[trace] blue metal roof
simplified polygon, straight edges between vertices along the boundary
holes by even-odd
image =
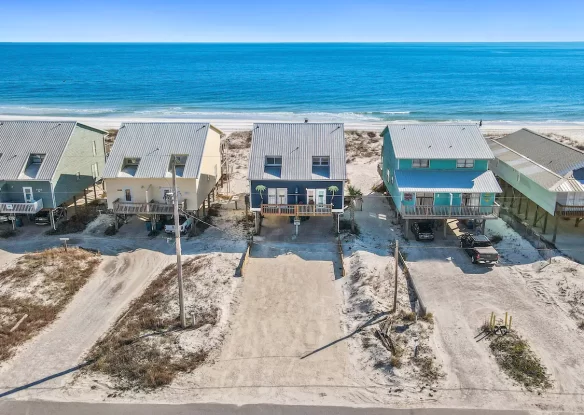
[[[501,193],[502,191],[494,175],[491,171],[431,171],[409,170],[397,170],[395,174],[397,185],[400,191],[407,192],[464,193]]]

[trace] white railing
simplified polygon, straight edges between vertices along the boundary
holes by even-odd
[[[500,206],[496,203],[492,206],[452,206],[448,205],[444,206],[438,206],[434,205],[426,206],[411,206],[401,205],[401,214],[403,218],[471,218],[495,218],[499,216]]]
[[[26,203],[18,203],[6,202],[0,203],[0,213],[7,214],[34,214],[43,209],[43,203],[42,199],[40,199],[35,201]]]

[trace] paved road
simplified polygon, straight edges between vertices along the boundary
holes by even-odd
[[[260,415],[264,414],[285,415],[388,415],[522,415],[530,413],[526,411],[500,411],[476,409],[449,409],[445,408],[429,409],[405,409],[340,407],[322,406],[276,405],[265,404],[236,406],[237,405],[209,404],[160,405],[130,404],[82,403],[6,401],[0,403],[0,414],[5,415],[76,415],[80,414],[89,415],[146,415],[150,414],[163,415],[232,415]]]

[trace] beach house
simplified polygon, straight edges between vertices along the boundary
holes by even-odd
[[[404,220],[409,233],[410,221],[458,219],[483,221],[498,217],[499,207],[495,200],[495,196],[501,189],[493,173],[488,170],[488,162],[494,158],[492,151],[477,126],[473,124],[390,124],[381,132],[384,139],[380,172],[398,216]]]
[[[256,217],[256,227],[259,227],[260,216],[284,216],[298,220],[309,217],[335,217],[338,225],[338,215],[343,212],[344,185],[346,180],[346,167],[344,125],[340,123],[306,123],[258,123],[253,125],[248,176],[250,187],[250,207]]]
[[[173,215],[172,198],[173,188],[172,184],[173,168],[176,172],[176,179],[181,212],[197,212],[217,185],[221,172],[220,130],[208,123],[131,122],[122,124],[116,138],[107,161],[103,175],[106,183],[108,206],[117,215],[148,215],[153,222],[161,215]]]
[[[544,235],[550,233],[550,239],[556,244],[559,227],[563,238],[576,233],[576,228],[584,216],[584,152],[526,129],[522,129],[499,139],[489,140],[489,144],[496,158],[491,163],[491,169],[499,178],[504,190],[502,204],[531,226],[540,228]],[[548,217],[553,218],[553,229],[550,222]]]
[[[104,138],[107,132],[73,121],[0,121],[0,215],[14,218],[20,215],[33,215],[42,210],[48,211],[51,225],[55,226],[53,213],[55,209],[76,197],[83,195],[86,189],[92,186],[100,179],[105,163]]]

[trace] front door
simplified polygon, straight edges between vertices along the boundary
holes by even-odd
[[[283,204],[287,204],[288,202],[287,188],[278,188],[277,191],[277,203],[283,205]]]
[[[316,203],[320,205],[322,205],[326,204],[326,189],[316,189]]]
[[[23,187],[23,189],[24,199],[25,203],[33,203],[34,201],[33,192],[32,187]]]
[[[162,191],[162,200],[163,200],[165,204],[171,204],[173,203],[172,194],[172,189],[170,188],[163,188]]]
[[[131,190],[129,189],[124,189],[124,200],[127,202],[131,202],[132,200]]]
[[[277,204],[277,189],[275,188],[268,188],[268,204]]]
[[[462,195],[462,206],[476,207],[480,206],[480,194],[476,193],[466,193]]]

